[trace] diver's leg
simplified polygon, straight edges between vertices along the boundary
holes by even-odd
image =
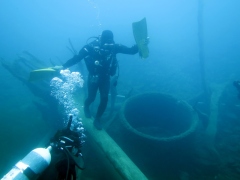
[[[110,82],[109,78],[107,79],[106,79],[99,84],[100,98],[100,104],[99,104],[95,120],[94,119],[94,124],[96,128],[100,130],[101,128],[102,130],[101,122],[100,124],[100,119],[104,112],[107,106],[108,100],[108,95],[110,86]]]
[[[118,76],[114,76],[111,80],[110,85],[110,92],[111,96],[110,103],[111,107],[110,105],[111,109],[111,112],[115,111],[114,110],[115,104],[117,93],[117,87],[116,89],[117,84]]]
[[[90,118],[91,118],[91,114],[89,108],[90,104],[95,100],[98,88],[98,83],[94,82],[92,78],[93,78],[93,77],[89,75],[88,80],[88,96],[86,100],[85,99],[84,107],[84,111],[85,117]]]

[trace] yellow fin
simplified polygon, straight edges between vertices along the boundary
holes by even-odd
[[[30,72],[29,81],[34,81],[48,79],[53,78],[53,77],[58,75],[60,73],[52,68],[42,68],[44,69],[40,69],[34,70]]]
[[[144,18],[140,21],[132,23],[133,34],[137,45],[139,50],[140,56],[144,59],[148,57],[149,55],[148,43],[147,42],[148,37],[147,26],[146,18]]]

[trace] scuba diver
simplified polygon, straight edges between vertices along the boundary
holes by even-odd
[[[51,138],[49,143],[45,146],[48,148],[37,148],[28,153],[26,156],[13,166],[11,170],[1,179],[4,180],[33,180],[44,180],[48,179],[55,180],[77,180],[77,173],[76,168],[81,170],[85,169],[83,157],[81,151],[82,146],[84,142],[85,136],[83,133],[83,129],[80,124],[76,125],[73,121],[73,117],[74,116],[70,115],[67,127],[57,131],[55,135]]]
[[[92,116],[89,108],[91,104],[95,100],[98,89],[100,93],[100,101],[94,121],[94,125],[98,130],[102,130],[102,125],[100,119],[104,112],[107,106],[109,90],[110,88],[110,77],[115,75],[118,67],[118,62],[116,58],[116,54],[120,53],[125,54],[129,54],[133,55],[138,53],[138,48],[136,44],[130,48],[119,44],[115,44],[113,35],[112,31],[108,30],[104,30],[101,35],[91,42],[82,47],[78,55],[76,55],[61,66],[55,66],[54,69],[56,70],[65,69],[70,67],[74,65],[84,59],[88,72],[89,72],[87,85],[88,89],[88,95],[84,103],[84,111],[86,118],[91,118]]]
[[[57,131],[53,137],[51,138],[49,143],[52,148],[51,153],[51,163],[47,169],[39,176],[37,180],[51,179],[49,178],[50,176],[52,180],[53,179],[60,180],[76,180],[77,178],[76,168],[83,170],[85,168],[84,165],[83,157],[81,151],[82,146],[84,142],[85,136],[83,136],[82,131],[83,130],[79,130],[72,128],[71,129],[71,124],[74,124],[72,115],[70,115],[68,123],[66,127],[62,129]]]

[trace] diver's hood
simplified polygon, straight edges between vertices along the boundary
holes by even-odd
[[[102,33],[101,37],[100,38],[101,45],[108,44],[114,44],[114,37],[112,31],[108,30],[104,30]]]

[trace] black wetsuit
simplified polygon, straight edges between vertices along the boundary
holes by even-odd
[[[118,64],[116,57],[116,54],[120,53],[127,54],[135,54],[139,51],[136,45],[129,48],[123,45],[117,44],[113,44],[102,47],[100,45],[99,40],[95,40],[89,44],[85,45],[80,51],[78,55],[75,56],[71,59],[66,62],[63,66],[64,69],[69,67],[79,62],[84,58],[86,65],[89,72],[88,79],[88,96],[84,104],[85,108],[89,108],[90,104],[94,101],[96,97],[97,91],[99,88],[100,96],[100,102],[96,116],[96,118],[100,118],[104,112],[106,108],[108,100],[108,96],[110,85],[110,76],[113,76],[116,72]]]

